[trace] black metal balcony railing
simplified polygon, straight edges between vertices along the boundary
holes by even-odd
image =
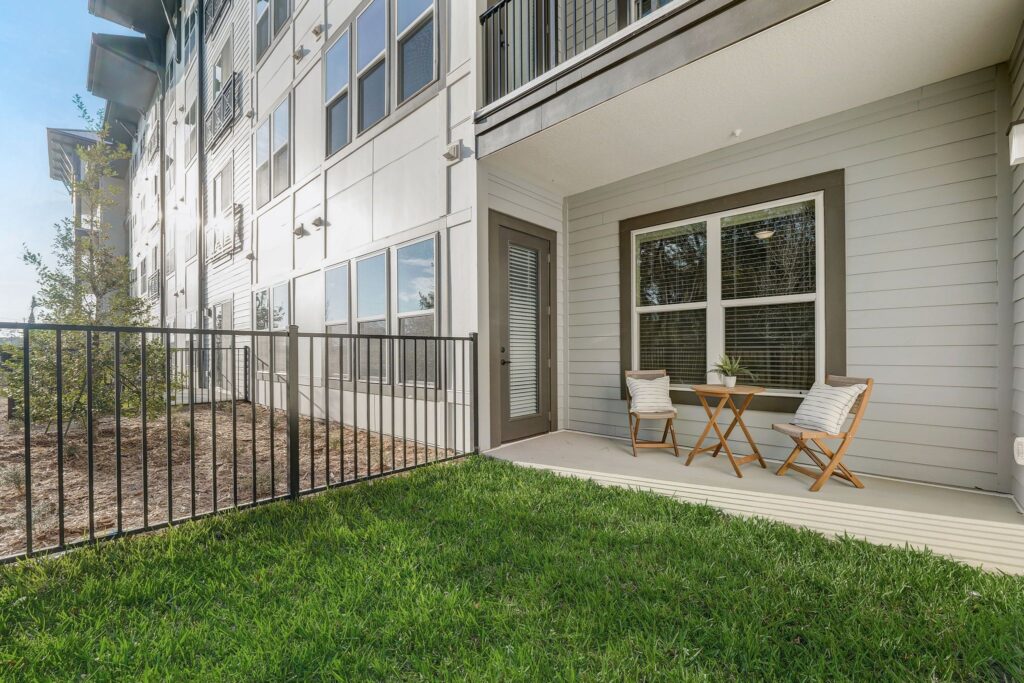
[[[0,323],[0,330],[20,331],[22,338],[0,343],[0,396],[13,399],[10,422],[0,427],[0,564],[163,528],[222,512],[300,496],[458,458],[478,450],[477,337],[363,335],[289,330],[255,331]]]
[[[148,285],[148,296],[154,299],[158,297],[160,292],[160,272],[159,270],[149,276]]]
[[[485,59],[485,104],[491,103],[611,35],[626,25],[630,15],[627,0],[499,0],[480,16]]]
[[[221,19],[226,15],[225,10],[232,0],[206,0],[204,8],[205,15],[204,19],[206,34],[208,38],[213,35]]]
[[[206,142],[207,149],[211,148],[218,142],[238,116],[241,110],[241,75],[235,71],[222,86],[205,118]]]

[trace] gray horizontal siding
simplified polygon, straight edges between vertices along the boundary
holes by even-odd
[[[1013,297],[1014,303],[1013,316],[1014,326],[1013,344],[1014,352],[1013,365],[1014,369],[1012,407],[1012,429],[1015,436],[1024,436],[1024,164],[1012,168],[1011,182],[1012,200],[1011,205],[1013,264]],[[1024,119],[1024,25],[1019,32],[1009,63],[1010,89],[1010,121]],[[1024,502],[1024,466],[1012,465],[1012,480],[1013,492],[1018,502]]]
[[[567,323],[569,427],[618,437],[626,434],[625,406],[619,398],[619,273],[618,220],[838,168],[846,172],[848,373],[876,379],[876,390],[861,432],[847,459],[857,471],[1005,491],[998,460],[999,408],[997,238],[998,234],[996,98],[999,80],[994,66],[686,161],[569,198]],[[750,429],[769,457],[780,459],[788,454],[787,440],[770,430],[773,422],[789,420],[788,414],[749,413]],[[683,444],[692,445],[705,424],[701,409],[680,405],[679,435]]]

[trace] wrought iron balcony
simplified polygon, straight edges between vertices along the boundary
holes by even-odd
[[[241,75],[235,71],[223,85],[217,97],[205,117],[206,145],[208,149],[212,148],[231,126],[240,113],[241,107]]]
[[[159,270],[151,275],[148,280],[148,296],[153,299],[157,298],[159,296],[160,288],[160,281],[161,275]]]

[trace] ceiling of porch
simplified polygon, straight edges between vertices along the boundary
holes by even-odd
[[[486,161],[567,196],[656,168],[1005,61],[1024,18],[1024,4],[1018,0],[834,0],[603,103],[488,156]]]

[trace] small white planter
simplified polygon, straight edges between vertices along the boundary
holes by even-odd
[[[736,386],[737,378],[734,376],[729,376],[721,376],[725,387],[732,388]]]

